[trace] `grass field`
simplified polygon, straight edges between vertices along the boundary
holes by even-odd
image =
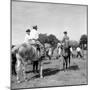
[[[88,75],[87,69],[88,71],[88,66],[87,61],[88,63],[87,53],[85,53],[84,58],[85,59],[75,58],[71,58],[71,65],[68,69],[67,71],[63,71],[63,67],[62,64],[63,66],[62,61],[63,63],[62,58],[55,60],[57,59],[53,60],[54,59],[50,60],[45,60],[43,63],[43,74],[44,78],[40,78],[39,73],[33,74],[35,73],[29,72],[32,70],[32,66],[30,65],[27,66],[27,76],[28,80],[27,82],[23,81],[23,80],[22,78],[22,82],[18,84],[16,81],[16,77],[14,76],[11,77],[11,87],[12,89],[21,88],[31,88],[42,87],[57,86],[75,85],[81,85],[86,84],[88,83],[87,79],[88,81],[87,73]]]

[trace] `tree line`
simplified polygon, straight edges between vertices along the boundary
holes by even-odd
[[[51,34],[49,35],[40,33],[39,36],[38,40],[39,40],[41,44],[45,45],[45,43],[47,43],[51,45],[52,48],[53,46],[53,49],[56,48],[58,42],[59,43],[62,41],[58,39],[57,39],[55,35]],[[87,46],[88,38],[86,34],[85,34],[81,35],[81,36],[79,40],[80,41],[70,40],[70,44],[72,47],[76,47],[79,46],[83,49],[87,49]],[[12,47],[14,46],[16,45],[12,45]]]

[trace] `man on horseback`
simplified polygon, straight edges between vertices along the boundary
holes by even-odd
[[[30,29],[26,30],[25,42],[28,44],[32,45],[33,46],[37,48],[35,49],[39,52],[36,53],[40,53],[41,48],[40,50],[41,44],[38,40],[39,35],[37,29],[37,25],[32,27],[34,28],[31,30]],[[37,70],[38,68],[38,61],[36,60],[37,61],[33,61],[33,71]]]
[[[65,44],[69,41],[69,37],[67,36],[67,32],[65,30],[64,35],[62,42]]]
[[[30,37],[30,31],[31,33],[30,29],[27,29],[26,32],[24,43],[29,43]]]
[[[66,64],[66,68],[67,68],[68,60],[69,58],[69,67],[70,65],[70,51],[69,38],[67,35],[67,31],[65,31],[64,34],[64,36],[62,40],[63,50],[62,56],[64,57],[64,63],[63,64],[67,63]]]
[[[40,51],[40,45],[41,45],[39,41],[38,42],[38,37],[39,37],[37,29],[37,25],[32,27],[34,28],[32,30],[28,29],[26,30],[26,34],[24,42],[25,43],[36,46],[38,48],[36,49]]]
[[[64,36],[62,40],[62,43],[65,50],[67,52],[69,45],[69,37],[67,35],[67,31],[62,32],[64,33]]]

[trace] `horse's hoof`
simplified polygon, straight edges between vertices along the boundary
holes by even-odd
[[[40,76],[40,78],[43,78],[43,76]]]

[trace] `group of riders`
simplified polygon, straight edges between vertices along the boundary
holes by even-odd
[[[17,52],[15,53],[19,53],[15,55],[17,60],[17,65],[18,63],[17,67],[19,67],[19,69],[17,69],[18,72],[20,68],[20,62],[19,61],[21,60],[20,56],[21,54],[22,58],[26,58],[26,56],[25,55],[31,54],[30,51],[29,50],[31,50],[31,52],[34,52],[34,51],[30,49],[32,48],[28,46],[34,46],[34,50],[36,50],[35,53],[36,51],[36,56],[35,56],[33,53],[32,58],[38,56],[40,56],[40,54],[42,50],[43,45],[39,42],[38,38],[39,38],[38,28],[36,24],[35,26],[32,27],[32,29],[27,29],[26,32],[25,39],[22,45],[24,46],[20,48],[19,51],[20,52],[15,51]],[[70,63],[70,53],[71,49],[70,51],[71,48],[69,44],[69,38],[67,34],[67,31],[64,31],[64,36],[61,43],[58,43],[57,47],[60,48],[61,48],[62,52],[62,55],[64,59],[63,67],[65,68],[65,63],[66,65],[66,69],[67,67],[67,62],[68,60],[66,59],[69,59],[69,65]],[[33,70],[34,72],[36,68],[37,71],[38,67],[38,63],[39,65],[38,60],[34,60],[33,63]],[[76,48],[78,49],[78,53],[81,57],[80,51],[80,48]],[[12,54],[15,50],[15,49],[14,47],[12,50]],[[25,50],[29,51],[30,52],[27,54],[25,51]],[[23,47],[27,47],[28,49],[23,48]],[[25,53],[23,55],[23,50]],[[18,49],[20,46],[19,44]],[[41,55],[42,57],[44,56],[42,55]],[[31,59],[31,57],[28,58]],[[39,58],[42,59],[41,57]],[[21,53],[20,51],[21,49]],[[15,67],[14,68],[15,70]]]

